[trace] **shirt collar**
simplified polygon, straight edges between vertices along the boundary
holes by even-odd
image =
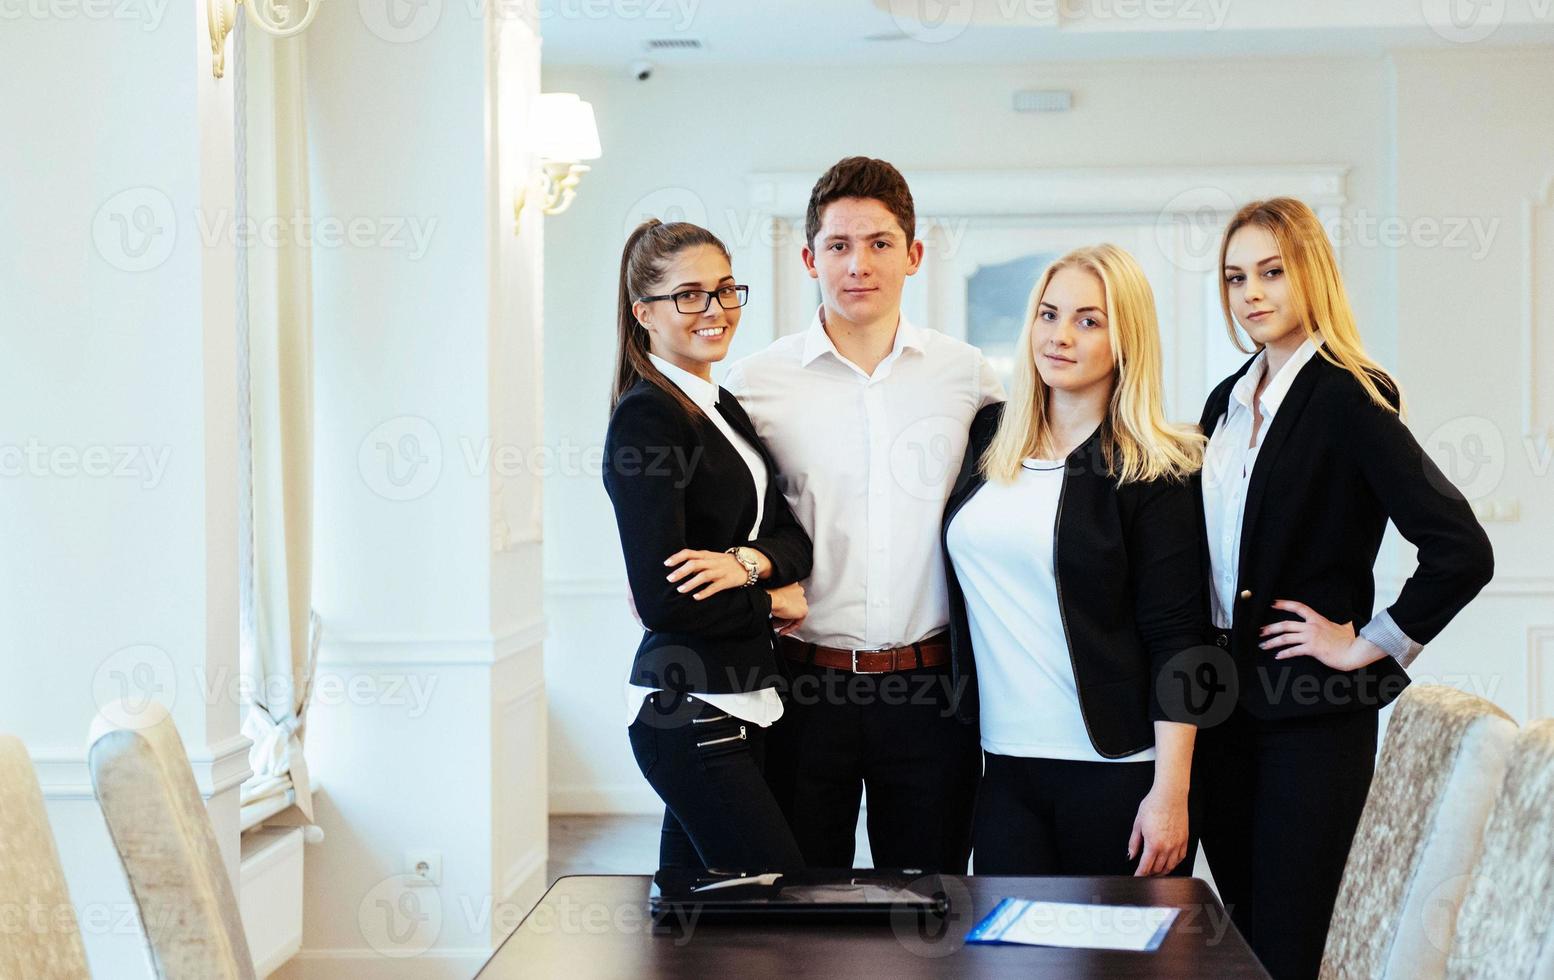
[[[828,352],[841,359],[840,355],[824,327],[824,306],[817,308],[806,333],[801,365],[806,367],[817,358]],[[925,349],[926,338],[923,329],[913,325],[903,313],[899,317],[893,347],[888,359],[907,349],[921,351]]]
[[[661,373],[673,383],[697,405],[710,413],[717,403],[719,390],[716,384],[702,379],[658,356],[650,353],[649,360]]]
[[[1301,369],[1316,355],[1319,344],[1308,337],[1267,384],[1260,399],[1264,415],[1274,415],[1287,395]],[[1232,397],[1245,408],[1250,409],[1252,395],[1267,369],[1267,352],[1265,347],[1257,356],[1252,365],[1232,389]]]

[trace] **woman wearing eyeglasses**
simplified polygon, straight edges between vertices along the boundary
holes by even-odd
[[[617,364],[605,450],[604,483],[614,507],[634,606],[645,629],[626,686],[630,743],[639,768],[666,805],[660,848],[660,867],[704,867],[722,870],[779,870],[803,867],[802,854],[764,777],[764,731],[783,714],[773,636],[799,625],[808,612],[801,581],[811,572],[812,544],[782,496],[772,460],[737,400],[711,381],[711,365],[726,357],[748,290],[734,281],[727,249],[715,235],[694,224],[651,219],[632,232],[623,251],[619,284]]]

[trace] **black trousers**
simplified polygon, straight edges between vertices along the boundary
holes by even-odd
[[[1202,798],[1201,838],[1210,871],[1234,922],[1275,980],[1304,980],[1317,976],[1342,873],[1373,775],[1379,711],[1368,709],[1275,721],[1260,721],[1237,708],[1226,723],[1200,731],[1195,752],[1194,783]]]
[[[1138,807],[1153,785],[1155,766],[1153,762],[1104,762],[1015,757],[985,752],[985,771],[978,789],[974,827],[974,869],[977,874],[1098,876],[1102,875],[1133,875],[1143,854],[1129,859],[1127,849]],[[1190,876],[1196,849],[1190,845],[1188,855],[1170,874],[1174,876]]]
[[[785,716],[776,727],[768,760],[768,774],[809,867],[853,868],[856,830],[862,793],[868,791],[867,831],[875,867],[906,868],[955,874],[965,873],[969,856],[972,811],[980,768],[980,748],[975,728],[955,720],[956,692],[952,690],[948,666],[872,674],[857,674],[788,662],[790,689]]]
[[[647,697],[627,732],[638,767],[666,805],[660,840],[660,867],[706,868],[731,871],[789,870],[804,867],[802,854],[763,775],[766,729],[732,716],[690,695],[685,702],[670,693],[660,692]]]

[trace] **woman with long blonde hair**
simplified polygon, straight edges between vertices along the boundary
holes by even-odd
[[[1166,664],[1202,642],[1204,609],[1193,475],[1199,466],[1201,439],[1193,429],[1164,419],[1161,348],[1152,293],[1138,262],[1117,246],[1101,245],[1072,251],[1047,268],[1031,294],[1009,402],[979,411],[972,425],[967,453],[945,513],[942,530],[950,594],[952,664],[957,683],[965,683],[962,720],[979,723],[985,764],[974,824],[974,865],[977,873],[1095,875],[1190,873],[1188,793],[1195,727],[1169,710],[1162,675]]]
[[[1401,420],[1399,387],[1364,351],[1331,246],[1314,212],[1297,199],[1279,198],[1247,204],[1229,222],[1221,246],[1221,298],[1228,331],[1239,346],[1243,330],[1256,354],[1210,393],[1200,423],[1207,436],[1201,500],[1213,641],[1226,652],[1220,686],[1230,693],[1223,723],[1201,730],[1195,770],[1203,808],[1202,843],[1222,899],[1270,973],[1278,979],[1316,977],[1339,883],[1372,776],[1380,709],[1396,697],[1409,680],[1405,668],[1489,580],[1494,570],[1490,543],[1463,497],[1429,459]],[[1392,605],[1375,613],[1373,567],[1389,518],[1418,550],[1418,566]]]

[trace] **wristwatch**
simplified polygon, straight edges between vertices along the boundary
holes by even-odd
[[[754,586],[758,580],[758,565],[754,558],[745,556],[745,548],[737,546],[726,549],[726,553],[732,555],[747,572],[748,577],[743,586],[747,587]]]

